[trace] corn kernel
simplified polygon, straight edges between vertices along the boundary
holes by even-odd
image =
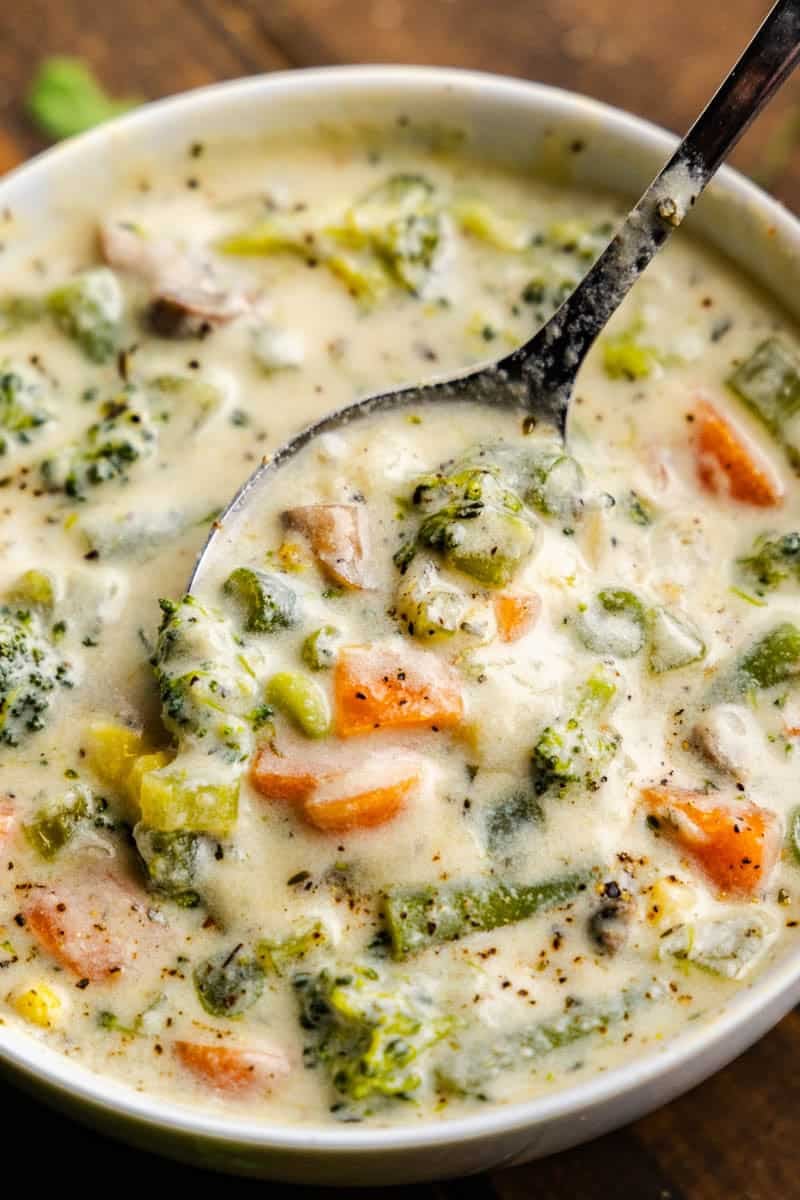
[[[45,983],[39,983],[22,991],[11,994],[8,998],[10,1004],[25,1021],[43,1028],[50,1028],[58,1023],[63,1005],[60,996]]]

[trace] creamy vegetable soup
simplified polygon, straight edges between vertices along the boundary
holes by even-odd
[[[547,318],[602,248],[622,210],[619,201],[548,185],[433,145],[412,131],[379,139],[352,135],[224,148],[193,144],[173,167],[135,173],[110,207],[72,211],[66,233],[22,250],[23,214],[5,214],[0,295],[0,880],[0,1018],[92,1068],[179,1103],[272,1121],[421,1121],[547,1093],[657,1047],[696,1018],[709,1020],[797,937],[800,841],[796,796],[800,657],[800,363],[796,329],[727,264],[680,234],[635,289],[581,372],[566,449],[514,408],[411,404],[324,435],[293,458],[228,531],[190,597],[184,588],[213,519],[258,462],[303,425],[359,396],[501,356]]]

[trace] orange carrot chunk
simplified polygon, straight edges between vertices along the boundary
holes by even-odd
[[[277,752],[272,746],[264,746],[256,754],[251,771],[251,780],[255,788],[268,799],[293,801],[304,801],[322,781],[337,773],[342,767],[326,746],[321,754],[314,753],[315,746],[298,750],[288,747],[286,753]]]
[[[759,453],[744,434],[740,431],[707,400],[701,398],[695,408],[695,448],[697,459],[697,472],[701,483],[711,493],[727,495],[741,502],[760,507],[779,505],[783,498],[783,487],[773,468]]]
[[[710,795],[685,789],[666,787],[649,787],[642,790],[644,803],[660,829],[696,862],[721,894],[747,898],[758,894],[766,884],[780,852],[780,836],[777,819],[769,810],[741,798],[725,803]]]
[[[541,600],[537,593],[529,592],[515,592],[508,591],[495,594],[493,601],[499,639],[505,643],[511,643],[520,639],[536,624],[541,608]]]
[[[368,530],[366,514],[363,505],[330,504],[301,506],[287,510],[284,514],[286,525],[307,536],[312,550],[324,572],[335,582],[348,588],[361,589],[369,587],[367,572],[368,548]]]
[[[444,728],[457,725],[463,717],[463,704],[459,679],[455,671],[433,653],[411,648],[395,649],[379,645],[345,647],[340,653],[334,673],[335,732],[344,737],[390,728],[430,726]]]
[[[420,767],[412,761],[397,761],[396,755],[386,754],[368,761],[366,766],[345,771],[335,778],[320,785],[304,802],[304,814],[309,822],[320,829],[331,832],[344,832],[355,829],[372,828],[390,820],[399,813],[420,783]]]
[[[92,981],[116,979],[141,953],[151,953],[158,931],[147,918],[146,907],[138,898],[138,893],[106,873],[93,879],[91,875],[77,883],[64,883],[52,888],[35,889],[23,911],[28,930],[46,952],[78,977]]]
[[[252,1049],[179,1040],[174,1043],[174,1051],[180,1061],[199,1081],[223,1092],[231,1094],[270,1090],[278,1082],[290,1073],[290,1064],[284,1052],[277,1048]]]

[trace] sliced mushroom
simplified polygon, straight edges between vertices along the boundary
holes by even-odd
[[[325,573],[337,584],[354,589],[365,589],[371,586],[368,575],[368,528],[366,514],[362,505],[331,504],[302,506],[285,511],[284,519],[287,526],[305,535],[309,541],[313,552]]]
[[[757,753],[756,738],[758,734],[748,710],[741,705],[721,704],[711,708],[695,723],[690,735],[690,742],[693,748],[715,767],[736,779],[748,778]]]
[[[147,320],[153,331],[161,337],[178,338],[204,336],[215,324],[225,324],[246,312],[250,306],[248,300],[241,294],[199,284],[197,285],[162,287],[147,309]]]

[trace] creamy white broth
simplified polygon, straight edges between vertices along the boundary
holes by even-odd
[[[238,814],[224,831],[201,830],[189,908],[149,884],[130,831],[140,818],[138,786],[118,763],[120,732],[103,742],[98,722],[145,733],[134,753],[172,755],[152,671],[160,597],[179,598],[212,516],[256,465],[297,428],[360,394],[460,368],[519,343],[600,248],[615,204],[388,139],[379,153],[356,140],[201,151],[121,195],[112,210],[77,216],[69,233],[4,271],[2,295],[42,297],[99,261],[97,223],[112,219],[210,263],[215,288],[244,298],[240,314],[193,337],[156,337],[141,316],[158,289],[134,270],[114,267],[125,309],[115,354],[96,365],[45,315],[4,333],[0,368],[31,374],[53,418],[0,456],[3,477],[0,580],[7,595],[25,571],[49,572],[56,600],[33,617],[75,686],[55,688],[43,728],[2,747],[4,808],[3,1017],[93,1067],[186,1103],[289,1122],[360,1118],[382,1123],[469,1111],[477,1102],[521,1099],[613,1066],[718,1009],[794,935],[796,867],[787,851],[749,899],[724,894],[673,838],[648,826],[639,791],[646,786],[717,787],[721,803],[752,803],[774,815],[774,836],[784,839],[793,806],[793,699],[784,686],[732,707],[741,763],[725,771],[692,749],[703,702],[732,659],[798,609],[792,578],[771,589],[734,565],[763,532],[788,533],[799,527],[797,487],[781,445],[724,385],[735,365],[776,332],[789,347],[796,336],[782,315],[725,264],[687,239],[665,250],[616,319],[580,377],[569,446],[585,473],[585,503],[569,515],[526,512],[539,544],[506,586],[538,597],[536,620],[518,641],[498,642],[491,589],[429,555],[446,580],[469,595],[481,633],[420,643],[397,608],[400,573],[391,558],[417,522],[408,498],[417,479],[479,445],[533,446],[517,415],[472,410],[402,412],[324,439],[287,466],[198,595],[241,635],[240,617],[220,588],[233,567],[265,569],[297,594],[302,615],[291,628],[242,638],[254,666],[254,709],[277,671],[305,671],[335,714],[330,669],[311,672],[299,655],[305,636],[325,623],[339,627],[342,645],[384,643],[399,654],[430,653],[456,677],[464,714],[450,729],[383,730],[356,738],[305,740],[281,710],[249,724],[232,764],[204,739],[176,759],[239,784]],[[424,1032],[407,1100],[373,1094],[353,1100],[305,1050],[319,1035],[299,1024],[297,975],[346,974],[353,963],[377,972],[377,986],[408,1005]],[[529,919],[433,945],[397,963],[388,955],[380,896],[394,888],[489,880],[534,884],[595,868],[578,891]],[[409,173],[428,178],[441,246],[414,296],[384,267],[378,297],[353,296],[363,281],[327,265],[341,247],[327,232],[368,189]],[[326,832],[308,823],[298,803],[261,795],[248,776],[251,753],[271,742],[300,756],[346,752],[350,775],[375,785],[411,761],[415,782],[395,817],[373,828]],[[569,716],[585,681],[600,667],[617,691],[599,723],[619,744],[594,785],[540,795],[541,815],[489,850],[486,823],[498,801],[529,784],[531,755],[544,728]],[[601,588],[629,588],[649,612],[661,604],[698,627],[705,656],[678,669],[652,675],[645,648],[627,659],[587,649],[578,633],[582,609]],[[157,449],[76,497],[44,490],[39,465],[80,437],[127,381],[159,432]],[[699,487],[694,421],[700,389],[756,443],[786,493],[780,506],[757,507]],[[359,505],[369,525],[371,590],[332,591],[303,534],[283,527],[284,510],[316,503]],[[232,1018],[204,1010],[193,977],[210,957],[252,965],[259,942],[277,943],[307,934],[306,953],[276,965],[262,948],[255,1001]],[[717,928],[735,931],[745,922],[760,953],[735,982],[683,961]],[[255,255],[223,253],[219,243],[268,220],[296,245]],[[620,899],[626,903],[622,943],[613,954],[591,934],[590,916]],[[520,1067],[504,1061],[501,1034],[534,1029],[549,1048]],[[43,857],[41,812],[66,806],[67,844]],[[221,1058],[181,1056],[179,1043],[253,1053],[232,1069]],[[151,528],[143,542],[117,540],[145,511]],[[72,917],[89,913],[91,931],[72,939]],[[496,1075],[484,1069],[486,1045],[504,1065]],[[362,270],[373,256],[346,244]]]

